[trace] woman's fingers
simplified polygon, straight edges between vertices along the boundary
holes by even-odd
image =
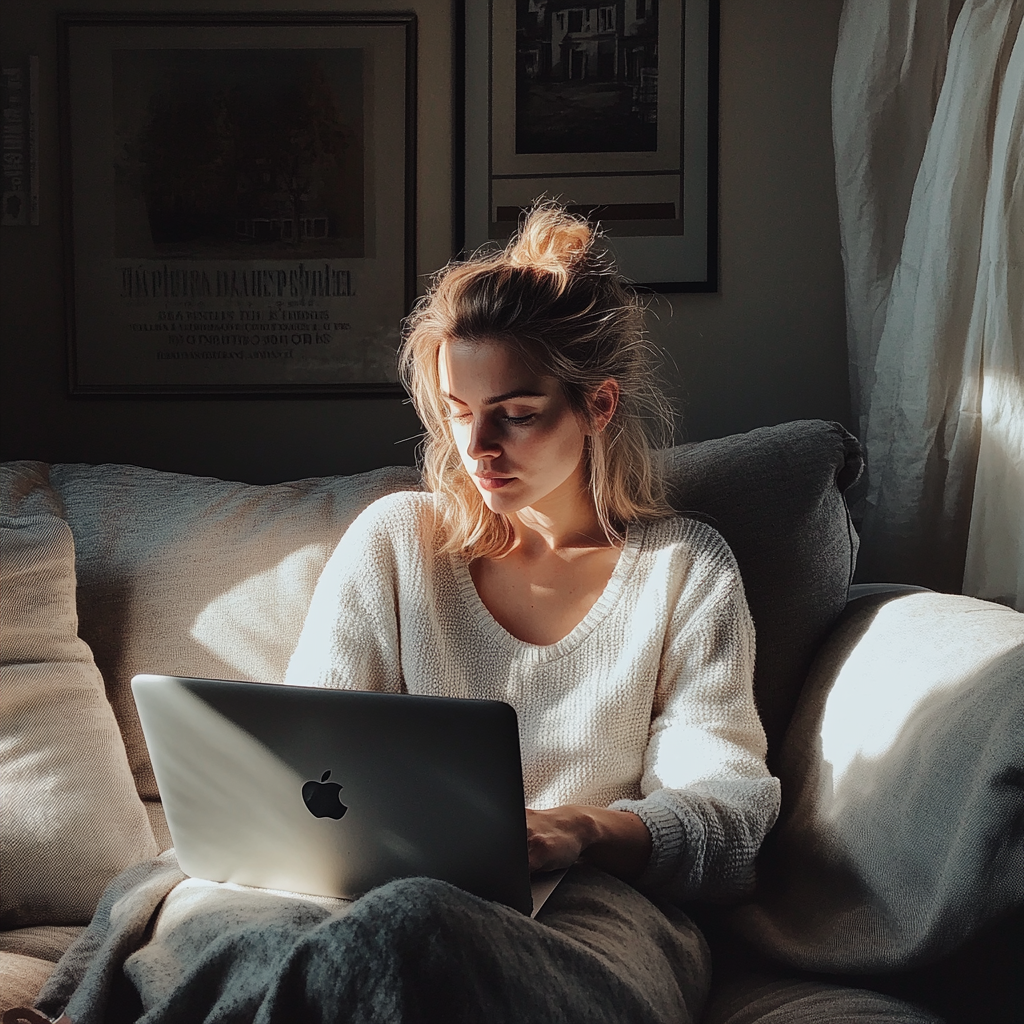
[[[577,861],[585,845],[587,830],[586,816],[575,807],[561,807],[548,810],[527,809],[527,831],[530,871],[544,871],[561,869],[570,866]]]
[[[627,880],[640,876],[649,862],[652,846],[651,834],[641,819],[632,812],[580,805],[568,805],[545,810],[526,809],[530,867],[532,871],[554,870],[570,866],[582,856],[589,862]]]

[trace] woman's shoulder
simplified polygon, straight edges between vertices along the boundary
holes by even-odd
[[[677,514],[643,522],[642,527],[642,544],[645,549],[652,550],[666,549],[689,558],[697,556],[723,560],[731,564],[735,561],[732,551],[722,535],[709,523],[691,515]]]
[[[666,586],[678,595],[684,606],[692,602],[682,597],[688,593],[693,601],[703,601],[709,594],[716,594],[730,603],[745,603],[745,589],[741,573],[734,554],[723,536],[710,523],[685,515],[678,515],[648,522],[644,528],[641,549],[646,555],[646,579],[662,581],[657,585]]]
[[[354,518],[347,527],[338,546],[348,547],[355,546],[376,547],[383,543],[387,546],[402,546],[402,539],[407,537],[411,539],[420,535],[422,522],[433,511],[433,496],[426,492],[415,490],[402,490],[383,496],[366,505]]]
[[[379,498],[367,505],[359,515],[358,519],[368,523],[386,523],[390,525],[395,522],[403,523],[418,520],[428,511],[432,511],[434,507],[434,494],[423,490],[417,489],[396,491]]]

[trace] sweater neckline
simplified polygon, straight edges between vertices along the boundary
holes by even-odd
[[[533,661],[545,661],[559,658],[579,646],[599,625],[616,603],[635,564],[641,548],[644,531],[643,524],[635,523],[627,526],[625,539],[614,569],[602,593],[581,621],[564,637],[552,644],[540,645],[518,639],[496,620],[481,598],[471,575],[468,562],[454,555],[449,555],[449,561],[466,605],[488,639],[501,645],[510,651]]]

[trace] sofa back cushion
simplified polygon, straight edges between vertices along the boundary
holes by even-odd
[[[145,672],[280,681],[295,644],[319,573],[345,528],[365,505],[392,491],[420,486],[416,470],[398,466],[349,477],[330,477],[259,486],[118,465],[10,463],[1,498],[22,508],[51,508],[66,516],[76,540],[80,632],[93,649],[126,743],[139,791],[148,802],[159,798],[128,683],[135,673]],[[702,517],[721,532],[736,554],[757,631],[756,692],[772,758],[817,645],[844,606],[856,549],[842,493],[862,468],[858,443],[838,424],[811,419],[678,447],[665,453],[670,495],[677,509]]]
[[[77,635],[73,539],[67,523],[50,513],[0,517],[0,700],[3,723],[0,740],[0,929],[88,922],[105,884],[124,867],[157,853],[152,832],[132,779],[122,739],[89,648]]]
[[[354,476],[311,479],[275,485],[258,486],[119,465],[98,466],[68,464],[50,466],[50,482],[59,495],[77,544],[78,600],[81,634],[91,647],[122,731],[138,789],[145,800],[159,798],[130,687],[131,676],[141,672],[276,682],[282,680],[321,570],[347,526],[366,505],[392,491],[419,486],[419,473],[409,468],[389,468]]]
[[[857,539],[842,495],[864,468],[859,442],[838,423],[806,419],[684,446],[666,452],[670,497],[675,507],[705,520],[722,534],[736,556],[757,634],[755,688],[758,707],[769,741],[769,766],[775,770],[779,746],[817,648],[843,610],[856,561]]]

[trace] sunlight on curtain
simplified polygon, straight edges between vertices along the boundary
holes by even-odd
[[[1024,519],[1023,410],[1020,390],[1024,317],[1021,254],[1024,226],[1022,124],[1021,28],[1024,0],[971,0],[924,5],[880,0],[845,4],[833,83],[833,119],[843,252],[846,271],[852,397],[867,451],[868,475],[862,509],[859,579],[895,579],[999,600],[1024,605],[1024,569],[1020,564]]]
[[[982,233],[983,265],[973,325],[982,338],[984,371],[981,408],[981,437],[964,577],[964,592],[1024,609],[1024,33],[1018,28],[1016,42],[1008,62],[995,119],[991,176]]]

